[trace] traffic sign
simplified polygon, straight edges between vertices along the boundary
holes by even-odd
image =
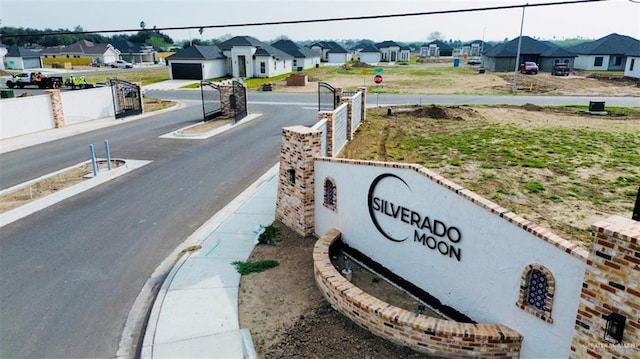
[[[383,68],[379,67],[378,66],[375,70],[375,73],[379,75],[383,73]]]
[[[368,69],[364,68],[361,70],[361,74],[363,75],[367,75],[368,73]]]
[[[377,84],[379,84],[383,82],[383,78],[380,74],[374,76],[374,82]]]

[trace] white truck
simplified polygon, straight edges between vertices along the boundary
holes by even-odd
[[[22,72],[15,75],[10,79],[5,82],[8,88],[12,89],[15,87],[19,88],[23,88],[26,86],[36,86],[41,89],[50,89],[59,88],[63,83],[63,77],[59,76],[47,76],[39,72]]]

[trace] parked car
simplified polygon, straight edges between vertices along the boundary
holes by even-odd
[[[554,65],[552,69],[551,74],[555,76],[569,76],[570,72],[570,68],[569,68],[568,64],[563,63],[559,63]]]
[[[539,66],[534,62],[526,62],[520,65],[520,71],[521,73],[532,74],[536,75],[539,71]]]
[[[128,62],[124,60],[118,60],[114,62],[109,65],[113,68],[133,68],[134,66],[133,64]]]
[[[479,57],[472,57],[468,59],[467,64],[470,65],[481,65],[482,63],[482,59]]]

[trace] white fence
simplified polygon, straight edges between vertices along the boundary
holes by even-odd
[[[347,142],[348,136],[347,138],[348,105],[345,103],[340,106],[334,111],[333,126],[333,132],[332,151],[331,156],[336,156]]]
[[[355,133],[360,124],[362,120],[362,92],[357,92],[353,97],[352,119],[351,134]]]
[[[315,124],[312,128],[314,130],[319,130],[321,133],[321,156],[326,156],[328,155],[327,144],[327,118],[323,118]]]
[[[0,139],[4,139],[36,132],[55,128],[53,107],[50,94],[4,99],[0,100]],[[115,117],[111,87],[100,87],[100,88],[72,91],[65,91],[60,93],[62,110],[64,115],[64,124],[69,125],[102,118]]]

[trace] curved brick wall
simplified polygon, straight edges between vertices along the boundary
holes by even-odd
[[[342,234],[336,229],[332,229],[320,238],[315,244],[313,254],[315,280],[326,299],[338,310],[356,323],[377,335],[399,344],[427,354],[449,357],[497,357],[518,358],[523,337],[517,332],[503,325],[497,324],[468,324],[419,315],[390,305],[366,293],[348,281],[338,272],[330,261],[329,248]]]

